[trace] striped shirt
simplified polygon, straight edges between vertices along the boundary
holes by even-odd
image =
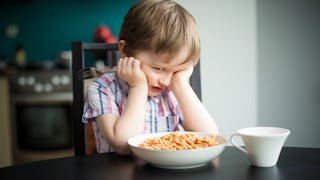
[[[109,152],[113,151],[104,138],[95,121],[95,117],[108,113],[112,113],[120,116],[125,109],[129,88],[127,84],[114,73],[107,73],[90,83],[87,90],[86,99],[84,106],[84,110],[82,118],[82,122],[87,123],[92,123],[95,139],[96,148],[98,152]],[[175,97],[172,92],[166,90],[157,96],[153,97],[149,96],[146,102],[146,116],[144,130],[145,133],[168,132],[178,130],[178,124],[183,123],[183,115]]]

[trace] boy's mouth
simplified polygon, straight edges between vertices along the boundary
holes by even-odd
[[[157,87],[155,86],[151,86],[151,88],[152,92],[159,93],[164,90],[162,89],[164,88]]]

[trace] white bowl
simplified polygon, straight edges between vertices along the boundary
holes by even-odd
[[[138,145],[146,139],[151,138],[160,137],[171,132],[164,132],[162,133],[157,133],[140,135],[132,137],[128,140],[128,144],[135,155],[157,167],[173,169],[185,169],[190,168],[199,167],[204,165],[219,155],[224,149],[226,145],[226,139],[221,136],[216,135],[216,141],[220,144],[215,146],[204,148],[197,149],[179,150],[152,150],[138,147]],[[202,132],[192,132],[195,136],[200,137],[207,137],[213,134]],[[191,133],[189,132],[178,132],[181,133]]]

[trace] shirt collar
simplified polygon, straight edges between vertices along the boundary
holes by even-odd
[[[148,99],[151,100],[157,104],[158,104],[160,98],[159,94],[158,96],[148,96]]]
[[[155,102],[157,105],[160,100],[161,98],[162,97],[166,94],[170,92],[167,90],[162,91],[164,92],[160,92],[162,93],[156,96],[148,96],[148,99],[153,100],[151,101]]]

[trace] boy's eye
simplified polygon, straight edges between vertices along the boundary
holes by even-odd
[[[154,69],[158,71],[163,71],[164,69],[165,68],[155,67],[151,67]]]

